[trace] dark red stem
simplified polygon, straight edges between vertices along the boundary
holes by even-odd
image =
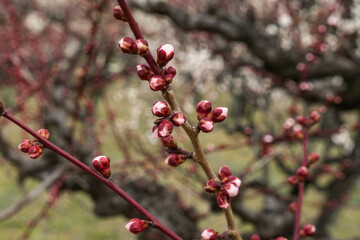
[[[300,182],[299,185],[298,195],[297,206],[296,216],[295,223],[294,235],[293,240],[298,240],[299,238],[299,230],[301,217],[302,205],[304,189],[304,182]],[[307,153],[308,133],[309,129],[307,126],[304,131],[304,135],[302,143],[303,147],[303,158],[301,164],[301,166],[305,166],[306,168],[307,162]]]
[[[44,138],[36,132],[7,112],[2,112],[2,116],[14,123],[37,139],[43,144],[43,146],[51,150],[60,155],[83,170],[91,175],[98,180],[102,182],[121,197],[130,204],[148,219],[153,222],[153,227],[156,228],[171,238],[177,240],[183,240],[169,229],[165,226],[138,203],[119,187],[110,179],[105,178],[94,170],[79,160],[49,141]]]

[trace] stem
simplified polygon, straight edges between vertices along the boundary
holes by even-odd
[[[183,240],[169,229],[165,226],[150,213],[132,198],[123,190],[113,182],[111,178],[107,179],[88,166],[82,162],[43,137],[23,123],[10,114],[4,111],[0,114],[4,117],[20,127],[34,137],[47,148],[53,151],[66,159],[98,180],[102,182],[136,209],[143,215],[154,223],[153,226],[171,238],[177,240]]]
[[[298,240],[299,238],[299,231],[301,216],[302,205],[304,189],[304,182],[300,182],[299,185],[298,195],[297,206],[296,216],[295,223],[294,235],[293,240]],[[306,129],[304,131],[304,137],[302,142],[303,150],[303,157],[302,161],[301,166],[306,166],[307,164],[307,153],[308,133],[309,129],[307,126]]]

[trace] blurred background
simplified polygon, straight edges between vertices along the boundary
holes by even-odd
[[[247,239],[256,232],[263,239],[272,239],[282,235],[291,239],[294,223],[294,214],[289,211],[289,204],[296,201],[297,187],[287,184],[287,178],[295,173],[302,158],[301,136],[303,129],[296,122],[296,116],[308,116],[314,109],[321,113],[321,121],[310,129],[309,152],[317,152],[321,159],[309,168],[310,175],[306,184],[302,224],[315,224],[318,233],[311,239],[360,239],[360,155],[360,83],[358,79],[360,75],[360,1],[328,0],[196,0],[135,0],[128,3],[154,55],[161,44],[170,43],[175,47],[175,57],[169,64],[178,70],[172,86],[180,106],[191,125],[197,125],[196,105],[201,99],[211,100],[213,107],[224,106],[230,109],[225,122],[216,125],[212,133],[201,133],[200,138],[211,165],[216,172],[223,165],[229,165],[234,175],[243,179],[239,195],[231,201],[242,236]],[[150,91],[147,81],[140,81],[136,73],[136,65],[146,63],[140,56],[122,54],[116,43],[124,36],[134,37],[127,24],[113,18],[112,11],[117,1],[95,0],[88,1],[44,0],[1,0],[0,5],[0,98],[7,110],[34,129],[46,128],[51,132],[50,140],[90,166],[92,158],[103,153],[110,157],[114,181],[153,214],[184,239],[200,239],[201,230],[208,227],[220,232],[226,231],[226,221],[212,194],[208,194],[202,189],[207,179],[197,164],[189,160],[177,168],[170,168],[164,162],[166,154],[158,139],[154,139],[151,131],[155,118],[150,111],[153,103],[162,99],[161,93]],[[18,150],[18,143],[30,136],[5,119],[0,118],[0,239],[60,240],[65,239],[166,239],[157,231],[148,231],[136,237],[123,228],[129,219],[140,216],[135,210],[105,187],[60,157],[46,149],[40,158],[33,159]],[[181,128],[175,128],[174,136],[181,148],[192,152],[191,143]]]

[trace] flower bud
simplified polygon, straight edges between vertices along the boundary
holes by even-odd
[[[168,136],[172,133],[173,129],[173,123],[171,121],[165,120],[163,121],[159,124],[158,132],[158,136],[160,137],[164,137]]]
[[[297,176],[290,176],[289,178],[288,176],[287,182],[292,185],[294,185],[298,184],[299,180],[298,180]]]
[[[238,187],[238,189],[241,185],[241,181],[238,177],[232,176],[230,176],[225,178],[222,181],[224,184],[231,183]]]
[[[35,145],[31,146],[29,150],[28,149],[28,153],[30,157],[30,158],[35,159],[36,159],[41,156],[41,155],[43,151],[43,146],[40,144]]]
[[[148,42],[144,39],[137,39],[134,44],[134,52],[137,54],[142,55],[140,56],[147,54],[149,50],[148,47]]]
[[[149,83],[150,88],[154,91],[158,91],[163,89],[166,85],[166,83],[164,79],[160,76],[158,75],[153,76],[150,80]]]
[[[316,123],[320,120],[320,116],[321,117],[319,112],[317,111],[312,111],[310,114],[309,119],[310,117],[310,123],[312,124]]]
[[[211,103],[212,102],[205,100],[203,100],[198,103],[196,108],[198,120],[200,120],[205,117],[210,113],[212,108]]]
[[[145,220],[143,220],[136,218],[134,218],[130,220],[125,226],[126,229],[135,234],[138,234],[147,229],[148,229],[149,225],[148,224]]]
[[[316,232],[316,227],[314,225],[308,224],[304,226],[300,231],[300,235],[304,237],[307,236],[313,236]]]
[[[165,75],[171,75],[173,78],[176,74],[177,73],[175,68],[171,66],[170,66],[166,68],[165,67],[164,74]]]
[[[223,188],[225,192],[230,196],[228,197],[234,197],[238,194],[239,190],[239,189],[236,185],[231,183],[230,181],[229,183],[225,184],[225,186]]]
[[[115,6],[113,9],[113,14],[114,18],[125,22],[127,21],[126,17],[123,11],[120,6]]]
[[[175,126],[179,126],[183,125],[186,121],[186,117],[180,112],[178,112],[174,114],[173,115],[171,118],[171,120]]]
[[[278,237],[274,240],[289,240],[287,238],[283,237]]]
[[[46,139],[49,139],[50,135],[49,131],[45,129],[41,129],[37,131],[37,133]]]
[[[258,234],[255,234],[251,236],[250,240],[261,240],[261,239]]]
[[[308,174],[308,169],[304,166],[302,166],[298,168],[297,172],[297,176],[299,180],[299,181],[303,181],[307,178]]]
[[[222,180],[230,176],[231,176],[232,173],[229,167],[227,166],[223,166],[219,169],[218,176],[220,180]]]
[[[222,191],[217,197],[217,202],[220,208],[222,208],[227,209],[225,208],[229,207],[231,200],[228,194],[224,191]]]
[[[160,66],[164,66],[173,58],[174,54],[174,49],[172,45],[170,44],[164,44],[166,45],[161,45],[157,50],[157,64]]]
[[[96,170],[100,173],[106,178],[109,178],[111,174],[110,165],[110,158],[109,158],[106,156],[97,156],[97,157],[93,159],[92,164],[95,170]]]
[[[145,64],[140,64],[142,65],[137,65],[137,73],[140,79],[143,80],[149,81],[154,74],[150,67],[149,66]]]
[[[158,131],[158,125],[155,124],[152,129],[153,134],[153,138],[159,138]]]
[[[152,110],[153,115],[157,116],[158,117],[165,117],[171,114],[171,109],[165,101],[158,101],[154,103],[151,112]]]
[[[218,237],[218,233],[213,230],[214,229],[207,228],[203,230],[201,236],[201,240],[216,240]]]
[[[228,108],[224,107],[217,107],[212,111],[212,115],[211,117],[214,123],[216,122],[220,122],[224,121],[227,116],[228,110]]]
[[[208,180],[206,183],[205,187],[205,191],[211,193],[213,193],[221,186],[213,180]]]
[[[308,155],[308,160],[310,163],[314,163],[318,161],[319,159],[319,155],[317,153],[313,152]]]
[[[170,153],[172,154],[168,154],[167,158],[165,159],[165,163],[170,166],[175,167],[181,164],[187,159],[186,155],[182,154]]]
[[[168,84],[172,83],[173,79],[173,75],[167,74],[169,75],[165,75],[164,78],[165,82]]]
[[[132,54],[136,53],[134,51],[134,40],[132,38],[128,37],[125,37],[121,39],[118,43],[119,46],[123,53],[128,53]]]
[[[307,126],[308,122],[306,118],[303,116],[298,116],[296,119],[298,123],[302,125],[303,126]]]
[[[295,213],[297,210],[297,203],[295,202],[291,202],[293,203],[289,204],[289,211],[293,213]]]
[[[202,131],[206,133],[207,132],[211,132],[213,129],[214,124],[211,118],[210,118],[207,117],[203,118],[199,121],[198,126],[200,129]]]
[[[31,147],[32,145],[32,141],[28,139],[24,139],[18,146],[18,147],[22,152],[27,153]]]
[[[175,149],[177,148],[177,144],[172,135],[169,135],[169,136],[161,138],[160,138],[164,147],[167,147]]]

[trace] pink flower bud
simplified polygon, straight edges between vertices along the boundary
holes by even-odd
[[[297,176],[299,180],[299,181],[303,181],[307,178],[308,174],[308,169],[304,166],[302,166],[298,168],[297,172]]]
[[[136,54],[143,55],[147,54],[149,50],[148,47],[148,42],[144,39],[137,39],[134,44],[134,51]]]
[[[228,108],[224,107],[217,107],[212,111],[212,115],[211,117],[214,123],[215,122],[221,122],[225,120],[227,116],[228,110]]]
[[[175,126],[179,126],[183,125],[186,121],[186,117],[180,112],[178,112],[174,114],[173,115],[171,118],[171,120]]]
[[[119,46],[122,51],[122,52],[127,53],[133,54],[135,53],[134,50],[134,40],[132,38],[128,37],[125,37],[121,39],[118,43]]]
[[[154,74],[150,67],[149,66],[145,64],[140,64],[142,65],[137,65],[137,73],[140,79],[143,80],[149,81]]]
[[[18,146],[18,147],[22,152],[27,153],[31,147],[32,145],[32,141],[28,139],[25,139],[21,141],[21,142]]]
[[[170,66],[166,68],[165,67],[164,74],[165,75],[171,75],[173,78],[176,74],[177,73],[175,68],[171,66]]]
[[[110,165],[110,158],[109,158],[106,156],[97,156],[97,157],[93,159],[92,164],[95,170],[96,170],[100,173],[106,178],[109,178],[111,174]]]
[[[213,230],[214,229],[207,228],[205,229],[204,229],[201,235],[201,240],[214,240],[218,239],[218,233]]]
[[[317,111],[313,111],[309,114],[311,115],[309,116],[311,124],[317,123],[320,119],[320,117],[321,117],[319,112]]]
[[[115,6],[113,9],[113,14],[114,18],[125,22],[127,21],[126,17],[123,11],[120,6]]]
[[[198,120],[200,120],[205,117],[210,113],[212,108],[211,103],[212,102],[205,100],[203,100],[198,103],[196,108]]]
[[[35,159],[36,159],[41,156],[41,155],[43,152],[43,146],[40,144],[35,145],[31,146],[29,150],[28,149],[28,153],[30,157],[30,158]]]
[[[186,159],[186,155],[181,154],[171,153],[172,154],[168,154],[167,158],[165,159],[165,163],[170,166],[175,167],[183,163]]]
[[[303,230],[300,230],[300,235],[305,237],[306,236],[313,236],[316,232],[316,227],[314,225],[308,224],[306,225],[301,229]]]
[[[158,117],[165,117],[171,114],[171,109],[165,101],[158,101],[154,103],[151,111],[152,111],[153,114]]]
[[[319,155],[317,153],[313,152],[308,155],[308,160],[310,163],[314,163],[318,161],[319,159]]]
[[[217,202],[220,208],[222,208],[227,209],[225,208],[229,207],[231,200],[228,194],[224,191],[222,191],[217,197]]]
[[[291,202],[293,203],[289,204],[289,211],[293,213],[295,213],[297,210],[297,203],[295,202]]]
[[[223,166],[219,169],[218,176],[220,180],[222,180],[230,176],[231,176],[232,173],[229,167],[227,166]]]
[[[166,85],[166,83],[164,79],[160,76],[158,75],[153,76],[150,80],[149,83],[150,88],[154,91],[158,91],[163,89]]]
[[[152,129],[153,134],[153,138],[159,138],[158,131],[158,125],[155,124]]]
[[[238,178],[234,176],[230,176],[228,177],[227,177],[222,180],[223,184],[231,183],[238,187],[238,189],[241,185],[241,180]]]
[[[173,149],[177,148],[177,144],[172,135],[169,135],[169,136],[161,138],[160,138],[164,147],[166,147],[173,148]]]
[[[289,178],[288,176],[287,182],[292,185],[294,185],[298,184],[299,180],[298,180],[297,176],[290,176]]]
[[[278,237],[274,240],[289,240],[287,238],[283,237]]]
[[[250,240],[260,240],[262,239],[258,236],[260,235],[255,234],[251,236]]]
[[[143,220],[136,218],[134,218],[130,220],[125,226],[126,229],[135,234],[138,234],[147,229],[148,229],[149,225],[148,224],[145,220]]]
[[[157,50],[157,62],[159,66],[164,66],[173,58],[174,54],[174,49],[172,45],[170,44],[164,44],[166,45],[161,45]]]
[[[303,126],[307,126],[308,122],[306,118],[303,116],[298,116],[296,119],[298,123],[302,125]]]
[[[211,118],[210,118],[207,117],[203,118],[199,121],[198,126],[200,129],[202,131],[206,133],[207,132],[211,132],[213,129],[214,124]]]
[[[41,129],[37,131],[37,133],[46,139],[49,139],[50,135],[49,131],[45,129]]]
[[[221,186],[213,180],[208,180],[206,183],[205,187],[205,191],[211,193],[213,193]]]
[[[238,194],[239,190],[239,188],[234,184],[232,184],[231,182],[226,184],[225,185],[223,188],[225,192],[230,196],[228,197],[234,197]]]
[[[171,134],[173,130],[173,123],[171,121],[166,120],[162,121],[159,125],[158,132],[158,136],[161,137],[165,137]]]

